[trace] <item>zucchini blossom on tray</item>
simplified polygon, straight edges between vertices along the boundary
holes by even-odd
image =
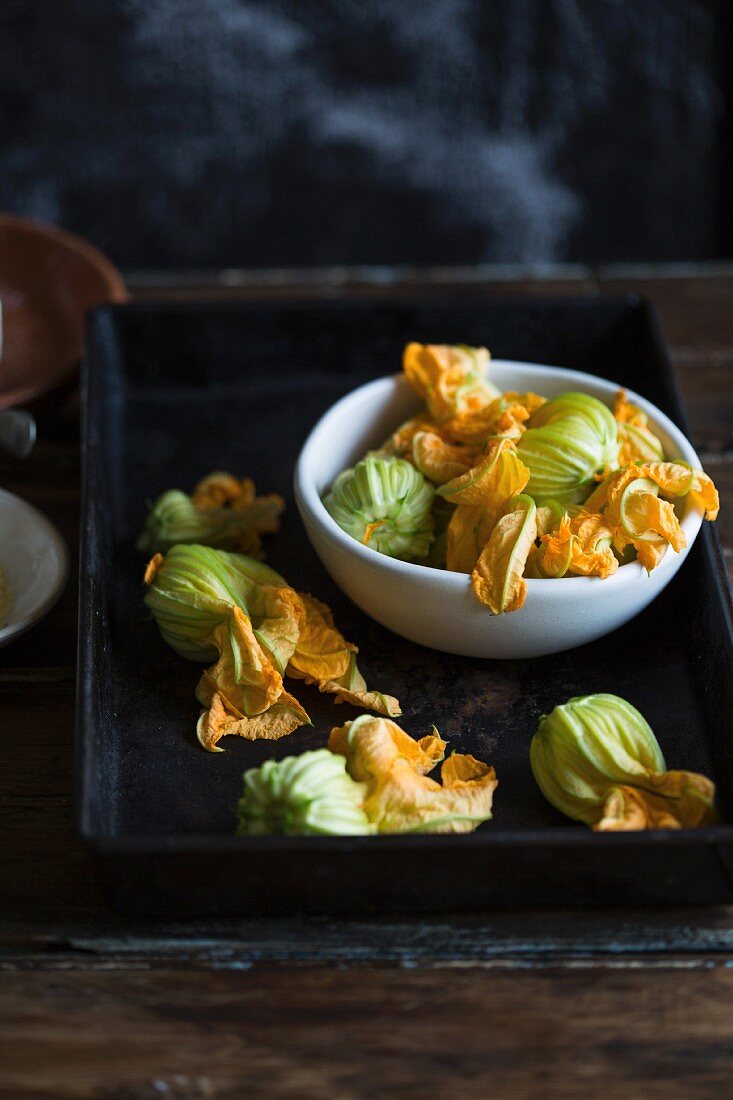
[[[366,789],[365,785],[356,782],[346,773],[346,760],[324,748],[285,758],[278,762],[269,760],[259,768],[247,770],[243,775],[244,792],[238,804],[239,835],[286,834],[315,835],[364,835],[374,831],[362,807]]]
[[[467,833],[491,818],[493,795],[498,783],[493,768],[468,755],[454,754],[445,759],[446,743],[435,730],[417,742],[391,719],[363,715],[331,732],[327,748],[267,763],[244,773],[244,793],[238,804],[239,834],[283,833],[349,835],[377,833]],[[441,763],[441,783],[427,774]]]
[[[220,751],[217,742],[228,733],[251,739],[277,739],[310,722],[307,712],[284,687],[283,676],[304,680],[341,700],[392,715],[400,714],[399,702],[390,696],[368,690],[356,664],[357,647],[345,640],[335,626],[330,610],[312,596],[294,591],[280,575],[259,561],[244,556],[197,545],[177,545],[164,556],[156,554],[147,567],[145,604],[152,611],[164,639],[182,656],[199,662],[215,661],[198,682],[197,697],[203,708],[197,727],[198,740],[208,751]]]
[[[214,472],[199,482],[190,496],[178,489],[167,490],[150,506],[147,520],[135,547],[144,552],[165,552],[177,544],[194,543],[238,551],[257,557],[261,552],[261,535],[277,532],[284,505],[282,498],[274,493],[257,498],[254,484],[249,478],[240,480],[225,472]]]
[[[713,783],[702,775],[684,771],[667,771],[662,751],[650,727],[638,710],[617,695],[597,694],[573,698],[542,718],[530,747],[531,767],[537,783],[548,801],[567,816],[585,823],[597,831],[629,831],[649,829],[676,829],[710,824],[715,820]]]

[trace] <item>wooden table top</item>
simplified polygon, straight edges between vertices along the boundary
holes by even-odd
[[[106,908],[88,852],[74,836],[72,778],[77,584],[72,577],[63,598],[43,623],[0,655],[0,1098],[217,1098],[382,1098],[589,1097],[609,1089],[630,1096],[733,1096],[733,908],[645,911],[487,913],[419,921],[241,920],[134,926]],[[591,271],[568,267],[541,274],[484,270],[223,273],[216,282],[194,274],[167,285],[164,277],[132,280],[137,297],[231,297],[434,294],[459,284],[502,294],[642,293],[657,303],[691,424],[693,441],[723,496],[719,530],[730,564],[733,552],[733,266]],[[37,505],[55,521],[76,553],[79,512],[78,401],[69,393],[40,410],[40,442],[34,455],[23,464],[0,458],[0,485]]]

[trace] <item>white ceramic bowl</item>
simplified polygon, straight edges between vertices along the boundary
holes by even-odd
[[[585,644],[621,626],[640,612],[666,587],[681,565],[701,527],[702,511],[688,500],[681,520],[688,546],[679,554],[669,548],[661,563],[649,576],[636,561],[621,567],[607,579],[576,577],[553,580],[528,579],[526,602],[520,610],[495,617],[475,599],[468,575],[398,561],[362,545],[339,528],[321,501],[339,472],[355,463],[369,449],[379,445],[398,424],[415,413],[420,404],[402,375],[382,378],[360,387],[340,400],[319,420],[303,446],[295,471],[295,496],[310,541],[334,581],[364,612],[399,635],[430,648],[472,657],[495,658],[525,658],[545,655]],[[571,390],[591,394],[611,407],[618,385],[584,373],[530,363],[492,360],[490,378],[501,390],[534,391],[548,397]],[[701,464],[691,444],[667,416],[639,395],[629,392],[630,399],[645,411],[669,458],[680,458],[697,467]]]
[[[0,563],[7,577],[11,593],[11,601],[6,625],[0,628],[0,647],[5,646],[32,626],[50,610],[63,589],[68,575],[68,553],[63,538],[47,518],[34,507],[13,494],[0,489]]]

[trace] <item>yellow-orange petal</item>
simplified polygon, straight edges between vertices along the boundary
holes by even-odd
[[[668,544],[663,538],[656,541],[643,541],[629,540],[628,545],[633,545],[637,552],[637,557],[639,561],[648,573],[652,572],[660,563],[664,556],[668,548]]]
[[[340,727],[332,729],[328,743],[329,750],[346,757],[349,774],[355,779],[367,781],[387,774],[398,759],[404,761],[419,775],[427,774],[444,758],[446,743],[434,728],[431,734],[419,740],[415,740],[390,719],[365,715]]]
[[[488,350],[484,348],[469,348],[462,345],[422,345],[414,342],[407,345],[403,354],[403,367],[406,378],[417,394],[424,399],[431,417],[440,421],[465,411],[473,411],[481,408],[496,397],[497,392],[486,379],[486,370],[490,357]]]
[[[521,393],[514,391],[506,391],[503,395],[504,399],[512,403],[520,405],[525,409],[530,416],[534,412],[539,408],[546,403],[546,398],[532,391]]]
[[[614,405],[614,418],[621,423],[646,426],[648,419],[646,415],[640,408],[629,401],[627,393],[624,389],[619,389],[617,392]]]
[[[689,466],[669,461],[671,462],[647,462],[639,465],[643,476],[653,481],[658,487],[663,496],[673,498],[683,497],[693,489],[694,472]]]
[[[673,771],[649,776],[644,782],[644,788],[621,786],[611,789],[602,809],[602,816],[593,828],[597,831],[632,831],[654,829],[696,828],[714,823],[716,817],[714,808],[715,786],[708,778],[700,774],[682,771]]]
[[[602,515],[581,512],[570,520],[570,529],[573,535],[571,557],[568,572],[574,575],[608,577],[617,571],[619,563],[612,549],[613,530]]]
[[[160,553],[155,553],[148,563],[145,569],[143,580],[146,585],[151,586],[164,560],[164,555]]]
[[[701,504],[705,511],[705,517],[712,522],[716,519],[719,513],[719,494],[711,478],[701,470],[695,470],[691,497]]]
[[[621,524],[620,509],[621,499],[625,490],[631,482],[642,477],[641,467],[633,463],[610,475],[599,487],[584,504],[584,510],[589,511],[601,511],[598,502],[605,495],[604,509],[607,520],[612,527],[616,527]]]
[[[296,678],[308,678],[320,683],[337,679],[347,671],[353,653],[357,652],[357,647],[346,640],[336,627],[331,610],[325,603],[306,593],[298,593],[306,613],[305,623],[287,667],[287,674]]]
[[[507,403],[500,397],[494,399],[481,408],[465,410],[443,422],[441,426],[448,437],[455,443],[477,446],[483,443],[488,437],[497,433],[497,426],[501,411]]]
[[[458,505],[450,519],[446,535],[446,566],[449,571],[471,573],[483,548],[486,544],[499,517],[501,507],[493,507]]]
[[[536,556],[537,571],[541,577],[556,579],[562,577],[568,572],[572,560],[574,539],[568,516],[564,515],[557,529],[543,535]]]
[[[348,774],[368,786],[363,810],[380,833],[427,832],[469,832],[491,816],[492,799],[497,783],[493,769],[469,756],[452,757],[442,765],[442,785],[426,774],[442,756],[446,744],[435,734],[417,743],[394,723],[364,716],[332,732],[328,747],[346,756]]]
[[[434,484],[442,485],[468,472],[478,457],[474,449],[451,445],[434,432],[420,431],[415,434],[413,441],[412,456],[415,466]]]
[[[256,636],[249,618],[237,605],[232,605],[228,617],[216,627],[210,639],[220,653],[217,662],[203,674],[197,688],[197,697],[203,706],[210,706],[215,695],[219,695],[225,703],[229,712],[240,717],[257,715],[269,708],[281,695],[283,688],[281,675],[272,663]]]
[[[264,585],[253,594],[250,609],[257,623],[256,636],[280,672],[284,672],[307,626],[306,610],[301,596],[290,587]]]
[[[414,438],[416,434],[423,431],[441,434],[441,428],[433,422],[426,411],[404,422],[393,432],[384,445],[382,449],[401,457],[411,458]]]
[[[498,521],[486,545],[480,554],[471,576],[472,588],[477,598],[495,614],[517,610],[523,605],[526,595],[526,583],[523,576],[526,562],[536,537],[536,507],[530,497],[520,497],[516,507]]]
[[[209,708],[203,711],[197,724],[197,737],[202,746],[209,752],[222,752],[217,743],[225,736],[234,735],[250,740],[276,740],[291,733],[300,726],[311,724],[308,714],[293,696],[283,690],[278,700],[264,713],[251,717],[241,717],[231,714],[222,698],[217,693],[213,696]]]
[[[255,498],[255,489],[253,481],[248,478],[238,479],[226,471],[214,471],[198,482],[191,495],[195,506],[200,512],[230,506],[236,501],[251,503]]]
[[[466,473],[443,486],[438,490],[438,494],[453,504],[492,506],[500,509],[509,499],[522,492],[529,480],[530,472],[518,456],[510,441],[501,439],[493,444],[485,460]]]

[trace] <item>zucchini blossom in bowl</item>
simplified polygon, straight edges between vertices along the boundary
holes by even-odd
[[[610,410],[598,399],[587,394],[570,392],[548,401],[533,413],[528,428],[517,444],[518,455],[532,473],[526,490],[539,505],[551,499],[561,504],[576,504],[582,502],[592,490],[598,475],[604,475],[618,467],[618,426]]]
[[[643,716],[626,700],[611,694],[596,694],[572,698],[542,717],[530,747],[530,762],[535,779],[547,800],[567,816],[585,823],[597,831],[625,831],[690,828],[714,822],[714,784],[704,776],[687,771],[668,771],[657,739]]]
[[[433,538],[434,520],[432,514],[434,489],[421,472],[409,462],[398,457],[369,455],[354,466],[339,474],[324,501],[325,507],[338,525],[353,538],[385,555],[403,560],[421,559],[427,557]]]

